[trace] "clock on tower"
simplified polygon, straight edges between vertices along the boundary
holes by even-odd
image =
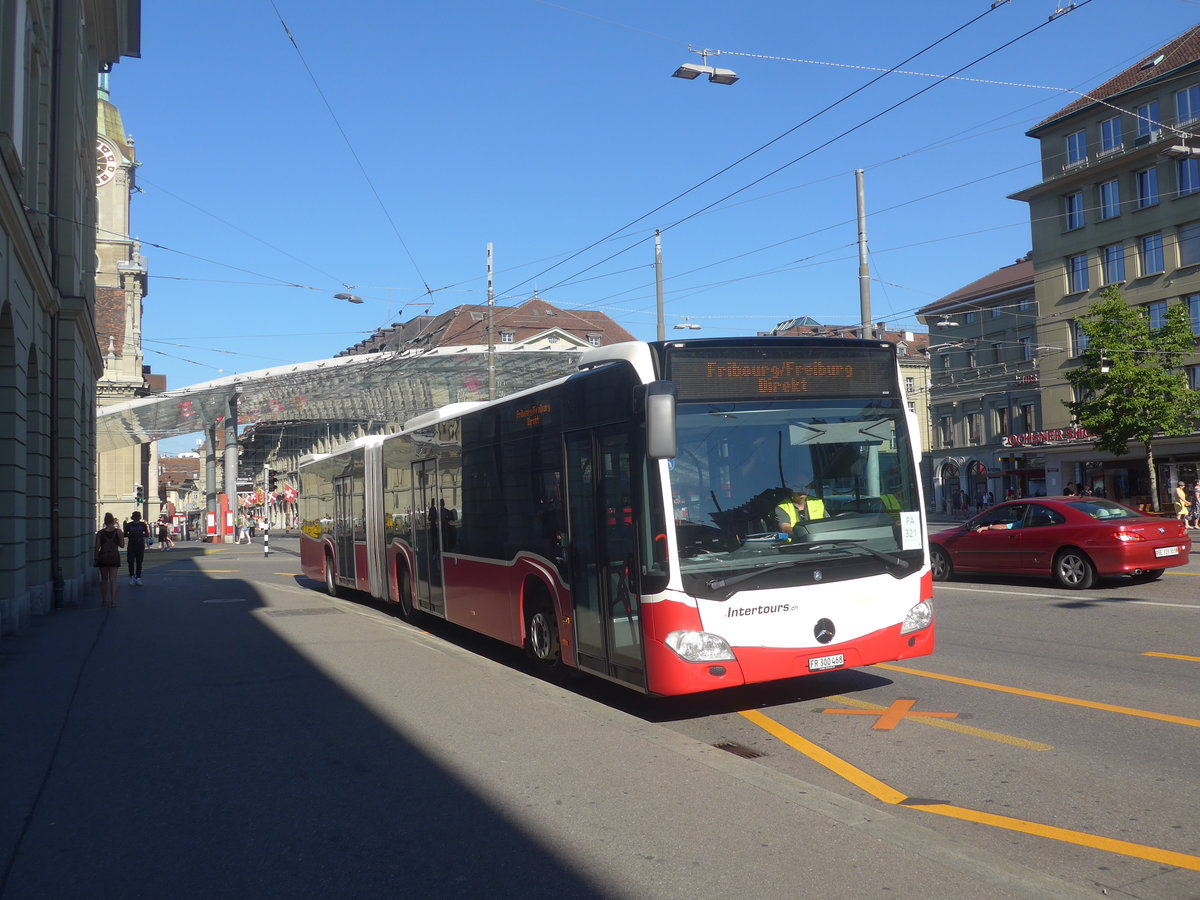
[[[115,176],[117,165],[117,156],[115,151],[104,139],[97,139],[96,146],[96,186],[101,186],[109,182]]]

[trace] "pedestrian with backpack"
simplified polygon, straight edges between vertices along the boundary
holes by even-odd
[[[104,520],[104,525],[95,535],[95,565],[100,571],[101,607],[117,607],[117,578],[121,560],[120,551],[124,546],[124,537],[112,513],[107,511]]]

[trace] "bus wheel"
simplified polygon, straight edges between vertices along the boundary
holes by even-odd
[[[561,660],[561,649],[556,618],[550,605],[540,605],[529,617],[526,630],[526,650],[531,659],[546,671],[553,671],[558,668]]]
[[[325,553],[325,585],[327,593],[331,596],[337,596],[338,588],[335,578],[334,565],[331,553]]]
[[[396,575],[397,579],[397,592],[401,618],[410,623],[414,623],[418,615],[413,603],[411,584],[407,571],[402,567],[398,567]]]

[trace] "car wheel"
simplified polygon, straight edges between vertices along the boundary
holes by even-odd
[[[930,556],[931,572],[933,580],[938,582],[947,581],[951,579],[953,572],[953,567],[949,557],[945,550],[936,546],[930,548]]]
[[[1065,588],[1073,590],[1081,590],[1091,588],[1096,580],[1096,569],[1088,557],[1080,551],[1070,548],[1062,550],[1056,555],[1053,565],[1053,575],[1058,584]]]

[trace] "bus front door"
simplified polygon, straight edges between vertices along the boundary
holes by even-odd
[[[413,504],[412,525],[413,545],[416,561],[414,604],[418,608],[440,616],[445,616],[445,605],[442,573],[441,532],[439,525],[439,486],[436,460],[422,460],[412,463]]]
[[[635,547],[634,503],[629,480],[631,438],[627,426],[614,426],[566,435],[569,554],[576,656],[580,668],[643,690],[646,685],[638,600],[631,581]]]

